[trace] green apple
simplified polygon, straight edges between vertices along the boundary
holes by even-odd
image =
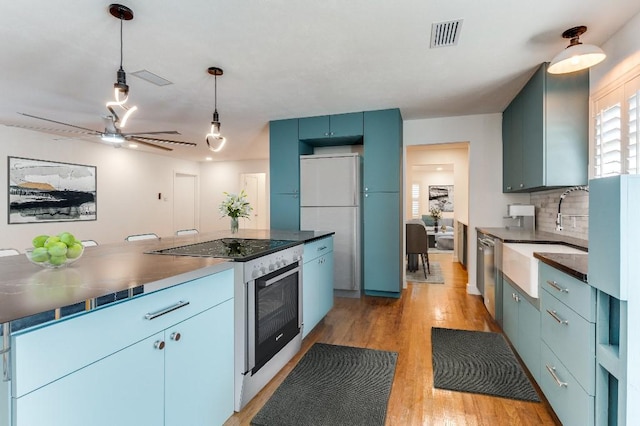
[[[62,255],[63,256],[51,256],[49,260],[49,263],[53,265],[58,266],[64,264],[66,261],[66,256]]]
[[[48,235],[38,235],[40,236],[36,236],[32,241],[32,242],[33,247],[40,248],[38,247],[43,247],[46,241],[49,237]]]
[[[68,250],[66,244],[60,241],[53,243],[47,247],[49,255],[53,257],[59,257],[57,256],[65,257]]]
[[[78,257],[82,254],[83,248],[83,247],[80,243],[76,243],[69,247],[66,253],[66,257],[70,259],[74,259]]]
[[[47,248],[47,249],[49,248],[56,243],[60,242],[60,238],[57,236],[51,236],[47,238],[43,246]]]
[[[64,232],[59,235],[60,241],[64,243],[69,247],[73,246],[76,242],[75,236],[68,232]]]
[[[48,251],[46,248],[42,247],[37,247],[32,251],[31,255],[31,259],[36,262],[44,262],[48,260],[49,260],[49,256]]]

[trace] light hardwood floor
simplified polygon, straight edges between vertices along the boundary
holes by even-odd
[[[467,273],[459,263],[452,262],[452,254],[430,254],[430,261],[440,263],[445,282],[441,284],[408,283],[400,299],[365,297],[358,299],[336,298],[334,307],[324,320],[304,339],[302,349],[268,385],[239,413],[235,413],[224,425],[247,425],[313,343],[318,342],[393,351],[399,354],[387,412],[387,425],[492,425],[554,425],[559,424],[546,403],[532,403],[482,395],[450,391],[433,388],[430,331],[431,327],[440,327],[501,332],[499,327],[485,310],[481,297],[466,294]]]

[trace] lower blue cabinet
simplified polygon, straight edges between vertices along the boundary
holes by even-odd
[[[334,255],[332,247],[333,236],[325,239],[315,241],[305,245],[305,250],[303,268],[303,338],[326,316],[333,306],[334,268]]]
[[[233,269],[225,271],[132,299],[41,328],[12,336],[12,343],[11,426],[83,426],[88,424],[100,426],[141,426],[222,425],[233,413],[234,378]],[[166,313],[150,318],[144,315],[174,307]],[[177,299],[183,305],[175,308]],[[48,366],[47,360],[58,360]],[[57,366],[56,375],[49,374]]]
[[[541,343],[540,332],[540,311],[519,291],[515,287],[508,278],[504,277],[503,282],[503,330],[509,339],[530,372],[537,381],[540,375],[540,347]]]

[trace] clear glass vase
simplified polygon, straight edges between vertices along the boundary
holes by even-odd
[[[236,217],[230,217],[231,221],[231,232],[232,234],[236,234],[238,232],[239,226],[238,218]]]

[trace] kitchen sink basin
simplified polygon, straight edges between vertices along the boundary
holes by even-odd
[[[530,296],[537,299],[538,297],[538,264],[539,260],[533,257],[534,252],[547,253],[580,253],[584,255],[585,251],[559,244],[535,244],[513,243],[504,243],[503,249],[502,272],[514,283]]]

